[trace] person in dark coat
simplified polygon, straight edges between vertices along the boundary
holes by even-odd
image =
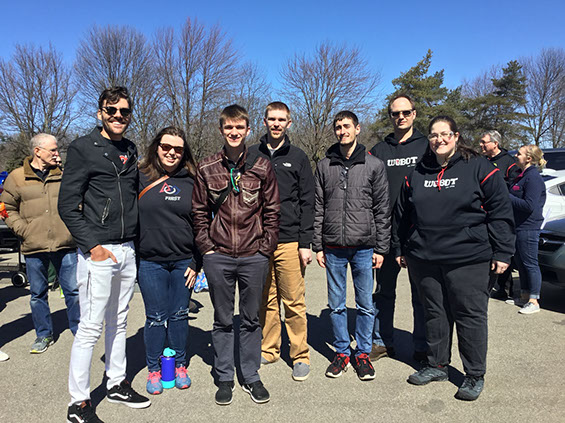
[[[417,285],[424,308],[428,349],[428,364],[408,378],[408,382],[417,385],[424,385],[430,382],[447,380],[454,325],[457,331],[460,353],[466,376],[455,397],[462,400],[476,400],[483,389],[487,350],[487,323],[489,270],[499,274],[508,268],[514,248],[513,218],[506,185],[499,171],[474,151],[463,145],[455,121],[448,116],[438,116],[429,123],[429,149],[413,172],[407,177],[395,209],[393,239],[401,245],[401,255],[397,258],[399,265],[406,267]]]
[[[160,357],[166,345],[175,351],[175,386],[179,389],[187,389],[191,383],[187,370],[186,348],[188,337],[188,311],[190,298],[197,274],[202,266],[201,257],[195,245],[192,218],[192,195],[196,165],[183,130],[175,127],[168,127],[161,130],[151,142],[140,166],[140,179],[138,201],[140,234],[137,248],[140,259],[138,280],[145,306],[146,318],[144,333],[147,366],[149,371],[146,388],[149,394],[159,394],[164,391],[161,379]]]
[[[516,226],[516,250],[515,261],[519,270],[521,291],[521,298],[507,301],[511,303],[522,306],[518,313],[525,314],[532,314],[540,311],[539,302],[542,278],[538,262],[538,247],[540,231],[543,221],[543,209],[546,199],[545,185],[539,171],[545,166],[546,162],[543,157],[543,153],[540,148],[534,145],[526,145],[519,148],[516,156],[518,165],[522,171],[510,189],[510,197],[512,204]]]
[[[374,283],[372,269],[381,267],[384,257],[388,253],[390,240],[390,214],[388,184],[385,167],[382,161],[366,153],[365,147],[357,142],[360,126],[356,115],[348,110],[337,114],[333,123],[334,131],[338,142],[329,148],[324,159],[319,162],[315,174],[315,209],[313,246],[318,264],[326,269],[328,288],[328,301],[334,337],[335,358],[326,371],[326,376],[335,378],[341,376],[350,364],[350,339],[347,322],[346,293],[347,265],[351,265],[357,312],[355,337],[357,344],[353,364],[361,381],[375,379],[375,372],[369,358],[374,320],[372,293]]]
[[[388,110],[393,132],[386,136],[383,142],[378,143],[371,149],[370,153],[384,162],[388,178],[391,208],[393,208],[399,195],[406,176],[412,171],[427,149],[429,140],[413,126],[418,112],[413,100],[408,94],[398,94],[390,100]],[[394,338],[394,317],[397,281],[400,268],[396,261],[399,251],[399,245],[391,245],[389,253],[385,256],[382,267],[375,272],[376,278],[376,289],[374,294],[375,320],[372,339],[372,349],[369,355],[372,362],[384,357],[395,357]],[[413,357],[417,362],[425,361],[427,356],[423,310],[415,284],[410,280],[413,314],[413,336],[414,352]]]

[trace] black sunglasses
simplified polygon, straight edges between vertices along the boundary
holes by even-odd
[[[132,112],[133,111],[129,108],[118,108],[111,106],[105,106],[107,107],[103,107],[103,109],[108,115],[113,116],[119,111],[122,117],[126,118],[130,116]]]
[[[390,112],[390,116],[394,118],[398,118],[402,113],[403,117],[407,117],[411,115],[413,111],[413,109],[411,110],[396,111]]]
[[[160,143],[159,145],[164,152],[167,153],[172,149],[174,149],[175,153],[180,155],[181,154],[183,153],[184,149],[184,147],[182,146],[173,146],[169,144],[165,143]]]

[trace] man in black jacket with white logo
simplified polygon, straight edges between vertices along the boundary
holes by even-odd
[[[77,333],[72,347],[69,374],[69,389],[71,397],[67,418],[69,422],[101,422],[95,414],[90,401],[90,369],[94,347],[100,336],[105,323],[105,360],[107,397],[110,402],[121,403],[133,408],[145,408],[151,404],[149,400],[135,392],[126,379],[126,327],[129,301],[132,297],[136,278],[136,265],[133,241],[137,234],[137,193],[138,175],[136,146],[123,136],[131,120],[131,101],[127,90],[121,86],[103,90],[99,100],[97,116],[102,123],[102,128],[95,128],[90,134],[73,141],[69,147],[59,197],[59,213],[78,246],[77,279],[81,316]]]
[[[260,144],[250,147],[250,152],[255,152],[271,161],[278,183],[281,207],[281,216],[277,248],[270,260],[269,271],[264,289],[260,317],[262,329],[262,364],[269,364],[280,359],[281,333],[280,303],[282,299],[285,312],[284,322],[290,342],[290,357],[293,363],[293,380],[302,381],[308,377],[310,370],[309,348],[307,342],[307,325],[304,275],[306,266],[312,261],[310,246],[313,232],[314,182],[310,163],[305,153],[299,148],[291,144],[286,132],[292,123],[289,107],[281,102],[271,102],[266,109],[264,123],[267,128],[267,134],[261,138]]]
[[[514,180],[521,172],[514,158],[510,155],[506,149],[502,148],[501,144],[502,138],[501,134],[495,130],[490,130],[484,132],[481,136],[479,143],[483,154],[495,167],[499,168],[504,179],[508,186],[510,186]]]
[[[375,379],[375,373],[368,356],[371,351],[371,343],[374,314],[372,295],[374,282],[371,268],[381,268],[383,257],[388,253],[390,241],[390,215],[388,183],[383,161],[365,153],[365,147],[357,142],[360,127],[357,116],[348,110],[336,114],[333,125],[338,142],[329,148],[324,159],[319,162],[315,174],[315,212],[313,246],[319,266],[326,268],[328,288],[328,302],[334,337],[335,358],[326,371],[326,376],[334,378],[341,376],[350,365],[350,338],[347,321],[346,294],[347,265],[351,265],[357,312],[355,335],[357,344],[353,364],[361,381]]]
[[[399,94],[390,100],[388,110],[394,132],[388,135],[383,142],[378,143],[371,149],[370,153],[384,162],[388,176],[391,208],[395,204],[406,176],[415,168],[416,164],[423,156],[428,146],[428,139],[413,126],[417,113],[413,99],[405,94]],[[376,273],[377,287],[374,295],[375,315],[375,322],[373,332],[373,343],[370,357],[373,362],[387,356],[394,357],[393,335],[394,331],[393,322],[395,306],[397,280],[400,268],[395,259],[399,252],[399,245],[391,245],[390,253],[386,255],[382,266]],[[423,310],[415,284],[410,280],[412,299],[414,326],[413,334],[414,350],[414,360],[419,361],[426,360],[426,346]]]

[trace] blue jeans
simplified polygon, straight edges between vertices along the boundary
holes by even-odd
[[[372,333],[375,315],[372,298],[373,288],[372,258],[373,248],[328,248],[324,250],[325,258],[328,289],[328,302],[330,310],[330,315],[335,339],[333,345],[337,353],[350,355],[350,343],[346,303],[346,293],[347,265],[350,264],[355,292],[355,299],[357,311],[355,337],[357,344],[356,355],[364,353],[369,354],[372,346]]]
[[[186,365],[186,347],[188,336],[188,307],[192,291],[185,286],[186,279],[184,274],[192,260],[187,259],[175,261],[159,262],[148,261],[141,259],[139,269],[138,279],[146,311],[146,320],[144,332],[144,338],[146,350],[146,360],[149,372],[160,371],[160,358],[168,338],[168,346],[176,352],[175,359],[176,366]]]
[[[373,332],[372,341],[375,345],[393,347],[394,321],[394,317],[397,281],[400,267],[397,263],[394,254],[386,254],[382,266],[376,273],[377,287],[374,296],[375,320]],[[409,280],[411,288],[411,295],[413,311],[413,336],[414,350],[420,352],[425,352],[427,348],[425,333],[425,322],[423,306],[420,301],[418,290],[416,285],[412,280],[409,273]]]
[[[529,294],[529,299],[539,299],[540,295],[542,279],[538,261],[538,247],[540,230],[516,230],[516,247],[515,260],[518,268],[520,279],[521,293],[525,295]]]
[[[77,259],[76,250],[66,250],[54,252],[49,252],[26,255],[26,272],[30,285],[30,305],[36,336],[40,338],[53,335],[53,325],[48,300],[48,274],[49,262],[53,262],[65,299],[69,327],[74,336],[77,332],[80,315],[79,299],[76,275]]]

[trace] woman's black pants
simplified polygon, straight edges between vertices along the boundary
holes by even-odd
[[[412,278],[417,284],[424,310],[426,325],[426,338],[429,350],[428,355],[430,365],[435,366],[440,365],[444,366],[450,364],[454,323],[457,333],[459,350],[465,373],[471,376],[480,376],[486,373],[486,364],[488,329],[487,317],[489,296],[488,287],[490,262],[471,264],[436,264],[407,257],[408,269]]]

